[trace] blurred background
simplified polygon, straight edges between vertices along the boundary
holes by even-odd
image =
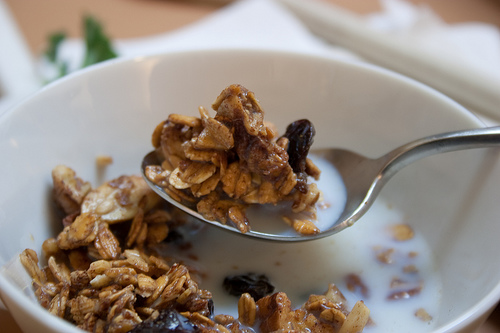
[[[231,45],[231,41],[221,44],[226,28],[229,38],[249,39],[247,43],[235,44],[246,47],[271,46],[288,50],[308,45],[304,41],[310,37],[313,50],[308,51],[372,62],[384,66],[391,66],[382,57],[388,53],[399,66],[392,69],[426,82],[445,93],[460,101],[486,119],[495,123],[500,119],[500,84],[500,40],[498,32],[500,28],[500,0],[365,0],[361,1],[341,0],[276,0],[270,8],[265,4],[266,0],[259,0],[253,5],[234,7],[237,1],[219,0],[24,0],[0,0],[0,112],[38,89],[54,77],[43,76],[51,72],[44,55],[50,47],[49,36],[62,31],[68,42],[61,51],[68,58],[64,60],[69,72],[77,69],[82,56],[82,40],[85,36],[82,27],[82,17],[90,14],[97,20],[119,56],[126,55],[130,56],[193,47],[212,30],[213,46]],[[237,14],[255,18],[261,27],[265,16],[268,31],[273,30],[277,33],[266,34],[266,38],[276,38],[263,42],[263,34],[252,37],[252,19],[242,20],[227,16]],[[6,310],[0,307],[0,332],[18,333],[19,329]],[[500,333],[500,310],[496,310],[477,333]],[[444,69],[435,76],[421,76],[413,70],[416,66],[430,65]],[[467,91],[472,91],[470,98],[464,95],[459,86],[454,87],[452,82],[464,80]],[[446,52],[438,47],[448,42],[459,51]],[[293,44],[294,36],[283,37],[292,33],[300,34],[302,44]],[[371,54],[360,44],[364,41],[373,42]],[[396,39],[401,39],[401,47],[392,42]],[[320,11],[324,14],[314,18]],[[237,35],[239,28],[244,33]],[[409,40],[415,45],[406,45]],[[290,26],[296,28],[290,33]],[[412,52],[400,51],[406,48]],[[320,9],[329,8],[331,12]]]
[[[45,48],[48,34],[55,31],[63,30],[73,37],[81,36],[81,16],[85,13],[91,13],[103,21],[107,32],[115,38],[135,38],[164,32],[179,28],[203,18],[231,2],[223,0],[111,0],[104,1],[96,0],[46,0],[42,1],[28,0],[5,0],[26,40],[31,52],[37,54]],[[500,27],[500,2],[496,0],[408,0],[408,2],[419,5],[425,4],[431,8],[447,23],[453,23],[477,21],[493,24]],[[339,6],[355,13],[363,15],[382,10],[379,0],[352,1],[348,0],[321,0],[324,2]]]

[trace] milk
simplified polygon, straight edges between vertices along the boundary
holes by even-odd
[[[353,226],[335,235],[315,241],[296,243],[275,243],[245,238],[210,226],[192,235],[190,241],[194,246],[189,252],[197,258],[193,264],[201,269],[203,277],[200,283],[201,288],[210,290],[213,294],[216,314],[229,314],[237,317],[237,304],[238,298],[227,294],[221,286],[225,276],[252,272],[266,275],[278,291],[286,292],[292,302],[294,308],[302,305],[310,294],[323,294],[330,283],[336,284],[348,301],[349,309],[359,300],[363,300],[371,311],[371,317],[375,325],[364,330],[368,332],[422,332],[431,329],[437,318],[442,283],[435,268],[432,253],[424,239],[417,232],[410,241],[394,241],[389,226],[405,223],[403,213],[379,197],[367,214]],[[318,214],[322,229],[327,228],[329,223],[341,213],[345,199],[345,194],[338,176],[333,168],[316,161],[323,172],[318,186],[324,193],[325,199],[329,204],[327,209],[321,210]],[[409,287],[423,285],[420,293],[408,299],[388,300],[391,281],[396,277],[409,283]],[[345,279],[348,274],[359,275],[369,290],[369,295],[365,296],[348,290]],[[377,260],[377,253],[387,249],[393,249],[392,264],[383,263]],[[434,317],[430,322],[425,322],[415,317],[414,312],[421,307]],[[405,274],[403,268],[413,264],[419,271]]]

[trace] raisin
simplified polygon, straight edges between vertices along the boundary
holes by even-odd
[[[174,229],[170,231],[169,232],[166,239],[165,238],[165,242],[170,243],[179,244],[183,242],[184,240],[184,236],[178,231]]]
[[[256,301],[274,291],[274,287],[269,281],[266,275],[260,275],[253,273],[249,273],[247,274],[229,276],[224,279],[223,284],[224,289],[231,295],[240,297],[244,293],[249,293],[254,299]]]
[[[187,319],[174,310],[167,309],[160,312],[159,316],[154,320],[146,320],[135,327],[130,333],[166,333],[170,332],[175,333],[182,333],[201,332],[201,330]]]
[[[307,156],[310,148],[313,143],[315,134],[315,128],[309,120],[305,119],[301,119],[289,124],[284,135],[289,141],[287,152],[289,156],[289,163],[293,170],[297,175],[297,188],[302,192],[307,190],[306,182],[307,184],[306,164]]]

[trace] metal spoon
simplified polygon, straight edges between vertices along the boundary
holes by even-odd
[[[162,187],[156,185],[145,176],[145,169],[147,165],[159,165],[156,155],[153,151],[145,156],[142,163],[142,172],[146,181],[153,190],[170,203],[198,219],[217,227],[243,235],[256,238],[282,242],[313,240],[337,233],[352,225],[364,215],[373,203],[382,188],[392,176],[404,167],[417,160],[435,154],[467,149],[500,146],[500,127],[490,127],[445,133],[422,138],[399,147],[377,159],[372,159],[344,149],[327,149],[311,151],[311,154],[324,159],[331,163],[341,175],[347,194],[347,200],[342,213],[335,223],[328,229],[314,235],[288,235],[256,231],[252,230],[243,234],[234,227],[219,222],[206,219],[194,210],[176,201],[167,194]],[[276,223],[284,223],[280,221]]]

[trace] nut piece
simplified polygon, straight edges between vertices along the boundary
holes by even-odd
[[[336,326],[342,326],[345,321],[346,317],[344,313],[340,310],[336,308],[332,307],[321,311],[320,316],[321,319],[331,322]]]
[[[344,322],[339,331],[339,333],[355,333],[362,332],[368,321],[370,317],[370,311],[366,306],[363,301],[357,301],[350,313],[347,316]]]
[[[279,292],[272,295],[261,298],[257,303],[257,307],[259,308],[258,317],[262,323],[259,326],[261,332],[272,332],[282,330],[291,330],[289,316],[291,309],[291,303],[286,294],[282,292]]]
[[[82,213],[93,213],[99,215],[102,221],[112,224],[132,219],[137,213],[140,205],[143,205],[145,210],[148,211],[154,207],[159,201],[159,197],[151,190],[141,176],[122,176],[114,180],[108,182],[93,190],[88,193],[83,202],[81,208]]]
[[[241,295],[241,296],[238,302],[238,313],[239,317],[238,318],[241,323],[248,326],[253,326],[255,322],[256,316],[256,303],[252,297],[249,293],[245,293]]]
[[[56,202],[62,209],[68,215],[76,213],[80,211],[80,206],[86,194],[91,190],[91,186],[89,182],[85,182],[76,175],[75,171],[68,167],[63,165],[58,165],[52,170],[53,188],[54,198]]]

